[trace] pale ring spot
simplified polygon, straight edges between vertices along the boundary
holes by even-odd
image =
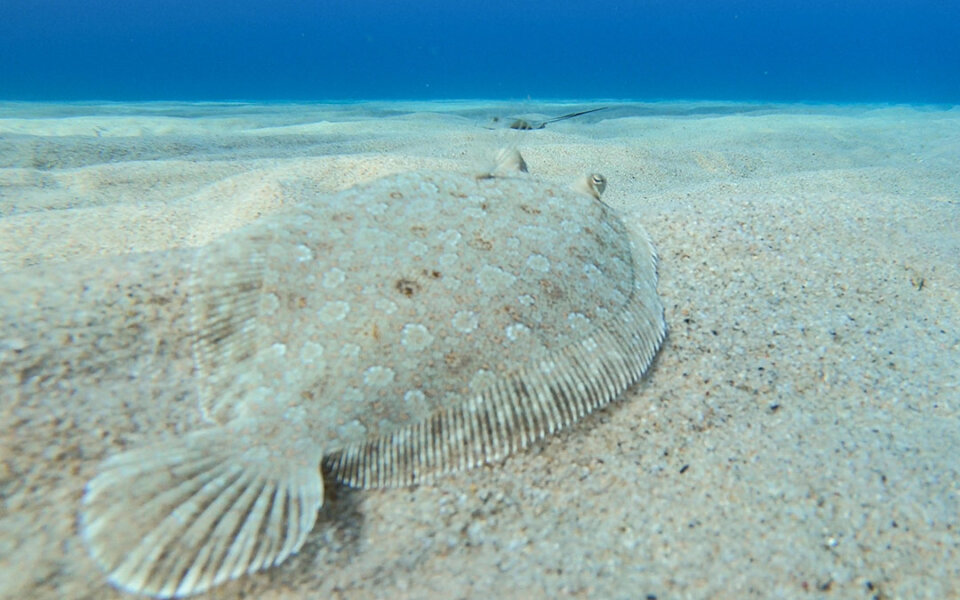
[[[325,323],[331,323],[343,320],[351,309],[347,302],[339,301],[334,301],[332,302],[327,302],[318,312],[318,316],[321,321]]]
[[[398,308],[397,304],[390,300],[384,299],[380,299],[376,300],[375,305],[377,310],[385,314],[393,314]]]
[[[261,296],[260,305],[261,312],[265,315],[271,315],[275,313],[280,305],[279,297],[273,293],[268,293]]]
[[[414,240],[408,244],[408,249],[412,255],[417,256],[423,256],[429,251],[429,247],[425,244],[419,241]]]
[[[336,288],[338,286],[345,280],[345,272],[338,268],[332,268],[323,275],[321,283],[325,288],[330,289]]]
[[[383,387],[393,382],[395,374],[392,368],[377,365],[368,368],[364,373],[363,378],[366,385],[373,387]]]
[[[459,311],[454,316],[452,320],[453,327],[458,331],[462,333],[471,333],[477,328],[478,322],[478,317],[473,311]]]
[[[301,356],[301,361],[306,364],[315,364],[323,362],[324,347],[322,345],[312,341],[307,341],[303,346],[300,356]]]
[[[535,303],[535,298],[528,294],[524,294],[518,297],[518,301],[521,305],[526,306],[533,306]]]
[[[505,332],[508,339],[512,341],[516,341],[520,338],[530,334],[530,328],[521,323],[514,323],[508,326],[507,325]]]
[[[468,385],[470,390],[474,393],[480,393],[487,389],[496,383],[497,377],[491,372],[485,369],[479,369],[471,379]]]
[[[420,351],[432,344],[434,337],[426,327],[420,324],[415,324],[411,323],[404,326],[402,333],[401,343],[410,351]]]
[[[545,273],[550,271],[550,261],[542,255],[538,254],[532,254],[527,261],[527,266],[533,270]]]
[[[590,321],[586,315],[576,312],[571,312],[567,318],[568,324],[571,329],[577,331],[583,330],[589,327]]]
[[[313,259],[313,253],[311,249],[305,245],[299,243],[296,247],[297,258],[298,262],[304,262],[309,261]]]

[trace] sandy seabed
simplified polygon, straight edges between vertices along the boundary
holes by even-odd
[[[593,105],[446,102],[320,105],[188,104],[0,104],[0,282],[33,268],[51,274],[80,260],[200,245],[284,206],[277,181],[306,176],[331,193],[389,173],[425,168],[472,172],[502,145],[518,146],[536,176],[559,182],[595,170],[610,181],[604,200],[645,225],[660,252],[660,287],[670,334],[645,381],[601,413],[504,461],[412,489],[366,491],[332,490],[304,549],[279,567],[220,586],[200,598],[797,598],[960,598],[960,133],[960,110],[950,107],[769,105],[708,103],[611,104],[609,109],[532,131],[486,128],[493,116],[551,117]],[[39,395],[18,393],[17,374],[0,374],[0,598],[123,598],[105,581],[78,534],[77,515],[84,486],[104,457],[163,435],[199,427],[195,404],[151,404],[147,398],[85,395],[66,385]],[[0,339],[0,354],[14,351],[9,340]]]

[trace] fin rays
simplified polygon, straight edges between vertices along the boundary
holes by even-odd
[[[126,590],[164,597],[179,597],[196,593],[239,575],[278,564],[301,547],[315,520],[323,498],[323,484],[319,469],[319,452],[310,460],[263,462],[261,452],[254,456],[231,444],[229,428],[216,428],[186,436],[169,448],[152,448],[124,453],[105,462],[100,473],[87,485],[82,516],[83,534],[95,559],[107,572],[112,583]]]
[[[654,255],[647,263],[638,266],[642,271],[651,270],[651,275],[637,282],[633,295],[619,316],[596,328],[591,334],[496,382],[476,397],[434,415],[425,422],[417,423],[367,443],[347,447],[325,457],[324,463],[338,480],[355,488],[399,486],[428,481],[442,474],[497,460],[571,424],[609,403],[640,379],[651,363],[666,333],[662,305],[656,294],[655,261]]]
[[[231,396],[222,392],[231,383],[223,377],[223,365],[241,362],[255,353],[262,333],[258,328],[256,317],[259,311],[260,293],[265,262],[262,253],[247,249],[238,249],[228,240],[207,247],[197,253],[190,284],[194,357],[200,381],[200,407],[207,420],[222,423],[229,419],[230,404],[223,399]],[[214,288],[210,287],[206,275],[214,272],[222,274],[223,280]]]

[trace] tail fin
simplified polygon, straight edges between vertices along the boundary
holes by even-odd
[[[99,474],[87,484],[80,523],[90,551],[114,585],[128,591],[168,598],[195,594],[230,579],[280,563],[301,548],[323,502],[323,482],[320,470],[321,453],[310,443],[284,443],[280,448],[249,443],[258,426],[253,422],[235,422],[222,427],[197,432],[162,446],[126,452],[104,461]]]

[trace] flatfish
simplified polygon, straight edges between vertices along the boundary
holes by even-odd
[[[107,459],[86,487],[80,518],[84,540],[112,583],[122,589],[162,597],[188,596],[230,579],[278,564],[301,548],[325,499],[323,471],[344,484],[363,488],[419,484],[457,470],[500,459],[608,404],[643,376],[665,336],[663,309],[657,294],[656,254],[646,233],[598,199],[607,182],[597,174],[574,188],[547,183],[525,174],[478,176],[444,172],[414,172],[390,176],[332,196],[316,192],[309,182],[286,187],[292,208],[265,218],[191,252],[187,267],[167,265],[179,279],[174,301],[146,311],[155,322],[161,310],[175,325],[172,343],[188,354],[206,427],[159,446],[133,449]],[[125,328],[126,335],[149,336],[151,327]],[[150,267],[162,279],[163,264]]]

